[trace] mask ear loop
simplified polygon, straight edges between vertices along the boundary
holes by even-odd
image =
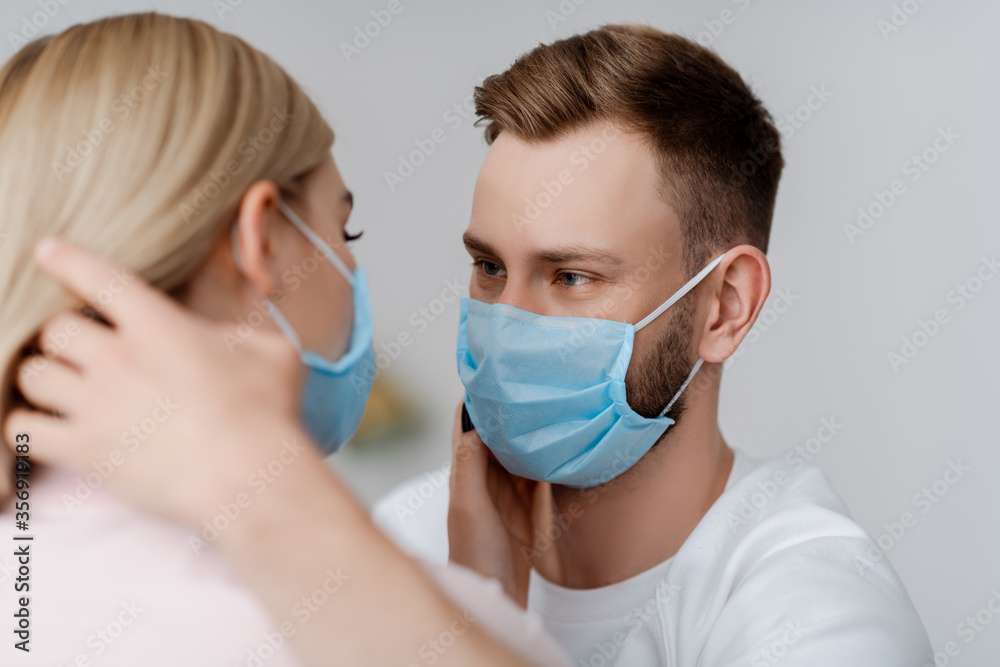
[[[265,296],[263,296],[261,301],[279,329],[301,354],[302,348],[300,339],[295,330],[273,302],[273,301]],[[234,258],[237,267],[242,270],[243,268],[239,246],[238,229],[238,225],[234,224],[231,231],[231,241]]]
[[[676,292],[665,302],[635,325],[636,331],[640,330],[651,322],[685,295],[699,283],[721,262],[726,253],[723,253],[705,267]]]
[[[353,274],[342,260],[315,231],[310,228],[285,202],[279,199],[276,206],[292,223],[334,266],[353,288],[354,284]],[[264,295],[262,302],[280,330],[297,349],[302,352],[301,340],[290,323],[271,300]],[[239,250],[238,225],[234,224],[231,233],[232,248],[236,265],[242,270],[243,267]]]
[[[663,411],[657,416],[660,418],[664,417],[670,410],[674,404],[683,393],[698,371],[701,367],[704,361],[703,359],[699,357],[686,379],[680,388],[675,394]]]
[[[337,255],[319,235],[313,230],[283,201],[279,200],[276,205],[281,211],[313,244],[338,270],[353,288],[354,282],[353,275],[341,258]]]
[[[636,332],[646,326],[666,310],[677,302],[698,284],[713,270],[717,267],[724,257],[725,252],[712,261],[661,305],[635,325]],[[674,395],[663,411],[659,414],[658,418],[664,417],[683,393],[705,361],[699,357],[680,388]]]

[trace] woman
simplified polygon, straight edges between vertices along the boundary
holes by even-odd
[[[141,13],[96,21],[26,45],[0,70],[0,203],[5,236],[0,247],[0,361],[3,365],[0,418],[26,405],[58,413],[59,403],[38,397],[71,394],[81,363],[101,356],[101,346],[83,347],[119,326],[137,277],[166,292],[184,307],[209,319],[245,323],[217,340],[218,352],[234,358],[233,383],[250,342],[289,340],[305,366],[303,403],[279,408],[299,415],[301,427],[274,433],[275,449],[250,476],[239,468],[241,486],[219,479],[218,488],[244,488],[233,497],[219,498],[219,514],[206,517],[199,535],[126,508],[102,488],[110,477],[141,460],[168,423],[174,434],[201,408],[173,403],[167,394],[140,413],[108,416],[120,421],[120,446],[81,476],[55,468],[35,468],[30,478],[31,580],[28,605],[4,595],[4,614],[26,606],[29,656],[40,664],[294,665],[293,644],[307,664],[325,664],[315,637],[333,633],[367,663],[426,661],[423,651],[441,627],[463,640],[434,658],[437,664],[524,664],[476,624],[477,614],[457,607],[429,584],[426,574],[389,546],[345,492],[329,511],[338,517],[341,560],[326,567],[299,599],[261,606],[212,546],[213,542],[240,554],[255,550],[254,515],[271,510],[284,467],[323,468],[313,442],[332,452],[353,432],[371,385],[363,363],[370,356],[371,336],[365,281],[345,244],[358,237],[345,231],[353,201],[330,154],[334,134],[302,90],[278,65],[243,41],[200,22]],[[126,266],[84,298],[104,316],[85,308],[58,316],[40,332],[41,323],[80,301],[38,270],[31,257],[37,241],[50,234],[76,241]],[[540,663],[561,664],[550,643],[529,639],[537,629],[499,604],[499,634],[518,635]],[[16,525],[10,476],[2,478],[3,524]],[[503,599],[462,573],[457,580],[478,599]],[[456,578],[443,574],[443,586],[454,593]],[[12,468],[7,448],[0,448],[5,467]]]

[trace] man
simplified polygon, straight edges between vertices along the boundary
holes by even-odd
[[[769,293],[768,237],[783,160],[772,119],[738,74],[712,53],[686,40],[650,28],[610,26],[537,48],[477,89],[475,99],[491,148],[479,174],[470,225],[463,238],[475,265],[459,334],[458,368],[467,391],[465,434],[456,434],[448,525],[451,559],[500,580],[510,596],[538,614],[579,665],[614,665],[845,664],[914,665],[931,654],[925,631],[897,575],[856,523],[821,471],[800,461],[759,463],[730,448],[717,425],[721,367],[750,331]],[[381,523],[394,532],[390,501],[381,504]],[[403,536],[403,546],[419,553],[424,536]]]
[[[464,304],[459,367],[468,391],[468,433],[456,433],[450,534],[452,559],[500,579],[509,595],[537,610],[581,665],[917,664],[930,647],[898,577],[880,560],[856,570],[855,558],[872,547],[817,469],[785,470],[780,463],[757,465],[727,446],[717,427],[718,368],[749,331],[769,291],[769,269],[763,254],[781,163],[774,129],[738,76],[712,55],[680,39],[648,29],[608,28],[538,50],[483,87],[478,96],[493,144],[481,174],[466,243],[476,260],[471,302]],[[278,435],[296,432],[294,399],[302,375],[289,348],[273,336],[254,336],[236,359],[216,354],[221,326],[194,318],[136,281],[104,311],[115,328],[107,334],[104,362],[84,369],[82,400],[92,395],[124,414],[140,415],[162,394],[197,408],[162,425],[140,455],[109,478],[107,483],[136,503],[193,525],[236,494],[254,463],[267,460]],[[275,614],[281,614],[331,562],[357,574],[294,640],[308,663],[382,664],[412,653],[450,627],[452,608],[372,531],[331,475],[319,465],[291,467],[219,545]],[[18,411],[4,424],[9,443],[21,430],[34,433],[34,455],[83,469],[106,456],[120,422],[91,409],[66,422]],[[85,299],[96,292],[114,268],[63,244],[39,260],[44,268]],[[519,664],[472,628],[437,664]],[[379,643],[387,626],[400,636]]]

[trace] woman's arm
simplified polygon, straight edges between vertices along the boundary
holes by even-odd
[[[288,630],[298,653],[307,664],[424,665],[432,655],[438,665],[525,665],[473,622],[478,616],[454,607],[431,582],[423,568],[392,546],[310,446],[307,459],[296,463],[255,500],[250,513],[234,522],[229,530],[221,534],[217,544],[271,612],[279,629]],[[308,440],[303,432],[298,440]]]
[[[197,318],[122,269],[68,242],[42,243],[36,257],[39,267],[100,312],[112,328],[74,313],[60,314],[47,325],[58,328],[71,321],[78,332],[41,373],[19,379],[19,386],[32,403],[59,411],[61,417],[23,408],[12,411],[3,424],[6,441],[12,447],[17,433],[31,433],[31,459],[85,471],[99,461],[119,461],[105,484],[131,503],[196,528],[220,513],[238,514],[213,540],[257,594],[305,664],[418,665],[436,653],[435,665],[527,665],[454,607],[418,565],[389,544],[325,464],[296,417],[302,369],[293,348],[277,335],[257,330],[231,353],[223,340],[230,327]],[[125,434],[152,415],[157,425],[134,449],[123,446]],[[108,300],[96,298],[106,286],[125,275],[125,287]],[[249,495],[249,477],[263,470],[267,488]],[[439,637],[458,637],[442,652]]]

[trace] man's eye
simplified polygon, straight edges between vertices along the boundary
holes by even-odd
[[[482,272],[486,275],[492,277],[496,277],[502,275],[503,271],[500,266],[492,262],[480,260],[476,263],[478,263]]]
[[[559,277],[563,286],[577,286],[591,282],[591,278],[586,277],[575,273],[562,273]]]

